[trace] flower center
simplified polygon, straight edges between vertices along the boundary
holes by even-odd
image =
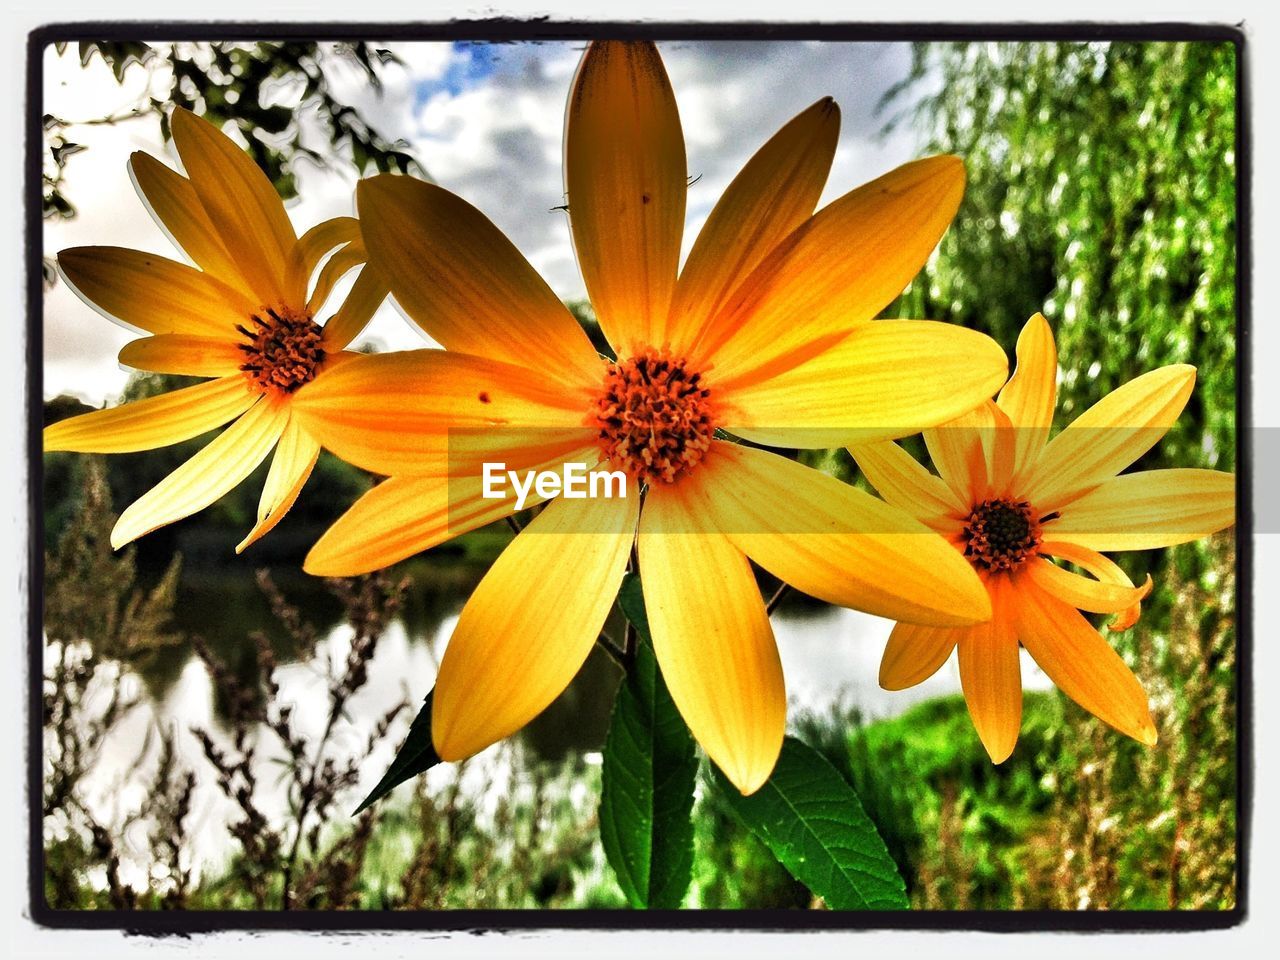
[[[1017,567],[1034,554],[1040,542],[1040,526],[1028,502],[1006,498],[984,500],[973,508],[966,519],[962,534],[965,555],[974,566],[987,571],[1007,571]]]
[[[236,328],[247,341],[238,345],[240,350],[246,354],[246,359],[240,368],[258,387],[291,393],[312,380],[320,363],[326,356],[321,344],[323,331],[308,314],[283,308],[268,308],[250,318],[253,330],[238,324]]]
[[[590,423],[597,428],[600,446],[609,461],[638,481],[671,483],[698,464],[709,449],[715,428],[713,420],[714,407],[701,373],[690,370],[683,359],[672,357],[667,349],[647,351],[609,365]]]

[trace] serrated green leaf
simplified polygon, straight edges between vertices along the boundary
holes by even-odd
[[[633,661],[618,691],[604,750],[600,812],[600,833],[606,856],[629,903],[636,908],[674,909],[681,905],[691,877],[693,853],[693,790],[698,766],[693,740],[663,681],[652,648],[639,577],[628,574],[620,594],[620,605],[639,636]]]
[[[853,789],[821,754],[791,736],[786,738],[774,773],[756,793],[745,797],[716,769],[713,774],[719,791],[736,815],[794,877],[836,910],[876,909],[880,910],[903,909],[909,907],[903,880],[884,843]]]
[[[431,727],[431,715],[434,689],[427,696],[422,707],[412,723],[408,735],[388,770],[369,794],[353,812],[352,816],[357,815],[389,793],[393,788],[413,777],[422,773],[441,762],[433,746]]]

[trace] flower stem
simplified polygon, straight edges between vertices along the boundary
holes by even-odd
[[[628,658],[627,651],[616,642],[606,631],[602,630],[598,636],[596,642],[614,661],[625,672],[627,668]]]

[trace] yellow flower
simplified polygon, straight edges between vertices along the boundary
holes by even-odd
[[[1118,730],[1151,746],[1157,740],[1145,693],[1129,668],[1078,610],[1118,615],[1110,626],[1117,631],[1134,625],[1151,580],[1136,588],[1117,564],[1098,551],[1155,549],[1202,538],[1234,523],[1234,475],[1205,469],[1163,469],[1116,475],[1148,451],[1175,421],[1194,389],[1195,367],[1179,364],[1153,370],[1111,392],[1049,441],[1056,398],[1057,352],[1048,322],[1038,313],[1027,322],[1017,341],[1017,369],[996,400],[923,436],[940,477],[933,475],[891,441],[850,447],[863,473],[883,497],[947,537],[975,568],[990,594],[994,613],[990,623],[955,629],[899,623],[892,632],[881,663],[880,684],[890,691],[910,687],[933,675],[957,647],[962,687],[975,728],[994,762],[1008,758],[1020,732],[1022,702],[1019,643],[1067,696]],[[1052,562],[1053,556],[1092,574],[1084,577]]]
[[[129,160],[133,181],[159,224],[200,269],[139,251],[113,247],[80,247],[61,251],[57,262],[63,277],[82,299],[105,314],[149,335],[125,345],[119,361],[140,370],[215,378],[171,393],[60,421],[44,430],[44,450],[113,453],[142,451],[185,441],[235,420],[228,429],[123,512],[111,535],[114,548],[204,508],[245,479],[275,449],[254,528],[237,548],[237,553],[271,529],[291,507],[318,458],[320,442],[290,414],[294,391],[356,355],[343,349],[359,334],[387,293],[376,272],[365,266],[344,304],[322,327],[315,319],[338,280],[366,259],[356,220],[346,217],[325,221],[298,239],[272,183],[234,142],[211,124],[180,108],[171,117],[173,138],[189,179],[140,151]],[[310,297],[307,285],[321,258],[339,246],[319,274]]]
[[[952,218],[963,190],[962,164],[943,156],[907,165],[813,213],[838,140],[838,110],[828,98],[801,113],[755,154],[714,208],[677,278],[687,189],[683,138],[672,92],[656,48],[650,43],[596,43],[584,56],[569,99],[565,163],[571,230],[586,286],[617,361],[602,360],[568,310],[507,239],[478,210],[440,187],[403,177],[380,176],[360,183],[356,196],[369,253],[404,311],[446,349],[364,358],[299,392],[298,413],[341,457],[390,478],[361,499],[311,550],[306,570],[336,576],[379,568],[515,511],[513,499],[484,499],[479,465],[495,461],[523,469],[577,462],[627,474],[626,498],[554,499],[500,556],[465,606],[439,669],[432,716],[434,744],[446,761],[466,757],[521,728],[562,692],[581,666],[603,625],[636,542],[657,658],[676,704],[704,749],[744,793],[756,790],[772,771],[784,734],[786,697],[775,639],[748,557],[789,584],[824,600],[886,615],[955,626],[990,616],[978,578],[944,541],[904,514],[835,479],[778,455],[719,438],[717,430],[784,447],[838,446],[860,430],[891,437],[952,418],[994,393],[1008,372],[1004,353],[986,336],[938,322],[872,320],[918,272]]]

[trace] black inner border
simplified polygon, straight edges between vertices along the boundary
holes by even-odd
[[[398,930],[496,932],[554,929],[812,931],[833,930],[939,930],[1099,932],[1189,931],[1230,928],[1241,924],[1248,915],[1250,837],[1253,799],[1252,622],[1252,440],[1244,425],[1252,425],[1251,374],[1251,142],[1245,35],[1241,26],[1180,23],[803,23],[651,23],[499,18],[428,23],[370,23],[90,21],[44,25],[27,35],[25,206],[28,464],[28,613],[27,798],[29,810],[28,888],[30,917],[41,926],[68,929],[111,929],[148,936],[186,935],[224,930],[268,930],[381,932]],[[1236,49],[1236,212],[1237,594],[1237,902],[1225,911],[864,911],[704,910],[639,912],[620,910],[469,910],[406,912],[340,911],[73,911],[49,909],[44,897],[42,795],[43,566],[43,461],[33,453],[42,448],[43,349],[42,222],[41,218],[43,55],[50,43],[88,39],[133,40],[254,40],[567,41],[613,38],[663,40],[988,41],[992,40],[1061,41],[1230,42]]]

